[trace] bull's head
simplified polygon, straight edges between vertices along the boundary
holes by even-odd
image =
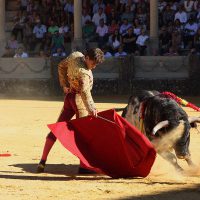
[[[189,128],[191,127],[195,127],[197,126],[196,123],[200,123],[200,117],[188,117],[188,121],[188,122],[184,122],[185,121],[180,120],[180,122],[178,126],[167,134],[162,135],[158,138],[153,141],[154,145],[158,152],[159,151],[163,151],[170,148],[174,148],[175,151],[178,158],[182,159],[186,159],[190,154],[189,153],[189,145],[190,137]],[[155,136],[157,132],[164,128],[167,128],[169,125],[169,121],[167,120],[159,122],[152,130],[152,135]],[[190,126],[186,128],[187,124],[189,121]],[[173,146],[169,146],[170,143]]]

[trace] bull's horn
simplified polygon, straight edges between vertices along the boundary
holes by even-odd
[[[193,123],[196,122],[200,123],[200,117],[188,117],[188,119],[189,123]]]
[[[162,121],[157,124],[153,129],[152,133],[154,136],[159,129],[160,131],[160,129],[165,127],[169,125],[169,121],[167,120],[163,121]]]

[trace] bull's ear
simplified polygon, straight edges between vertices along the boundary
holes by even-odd
[[[200,123],[200,117],[188,117],[188,120],[190,124],[194,123],[197,122],[195,123]]]
[[[168,126],[169,125],[169,121],[167,120],[159,122],[154,128],[153,127],[152,133],[154,136],[157,132],[158,131],[163,128]]]

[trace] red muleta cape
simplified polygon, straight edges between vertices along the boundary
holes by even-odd
[[[149,140],[137,129],[113,110],[107,110],[99,113],[97,118],[90,116],[69,121],[70,122],[60,122],[48,125],[50,129],[67,150],[68,150],[80,159],[87,168],[110,176],[113,178],[140,177],[146,177],[149,173],[156,157],[156,152]],[[104,120],[106,119],[111,121]]]

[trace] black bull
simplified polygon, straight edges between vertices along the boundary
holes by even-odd
[[[189,149],[190,139],[190,127],[196,127],[196,122],[200,122],[200,118],[195,117],[189,118],[187,114],[176,101],[168,96],[158,92],[159,91],[139,91],[134,95],[129,98],[128,105],[124,109],[122,115],[125,118],[132,124],[141,130],[143,134],[145,134],[153,144],[160,155],[174,165],[177,170],[184,170],[177,164],[177,158],[181,159],[185,159],[190,166],[193,165],[191,158]],[[174,148],[175,154],[172,151]]]

